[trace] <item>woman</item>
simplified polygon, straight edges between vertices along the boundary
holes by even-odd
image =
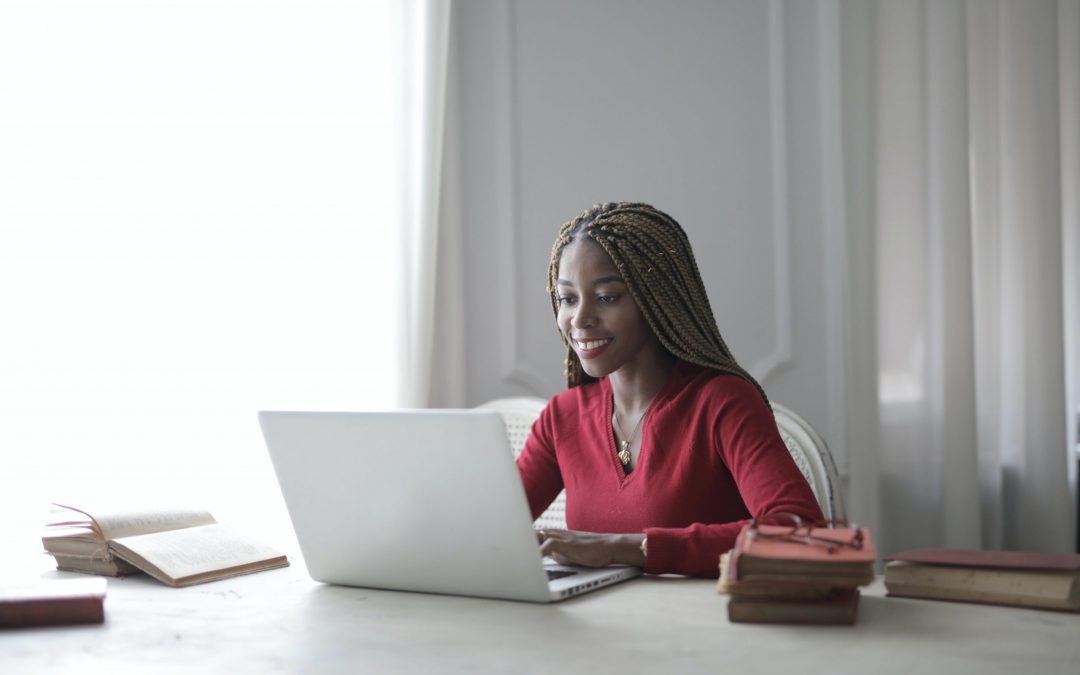
[[[538,419],[518,461],[533,517],[540,515],[565,486],[568,530],[542,531],[542,552],[562,563],[595,566],[626,564],[643,567],[647,572],[717,577],[719,555],[730,548],[746,519],[785,510],[812,522],[823,517],[813,494],[781,440],[763,389],[736,363],[718,331],[688,239],[680,226],[669,216],[643,203],[598,204],[562,226],[552,251],[548,286],[561,336],[567,347],[567,390],[554,397]]]

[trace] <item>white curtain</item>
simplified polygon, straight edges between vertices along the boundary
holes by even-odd
[[[436,262],[439,245],[440,197],[441,192],[451,0],[409,0],[403,4],[405,77],[403,127],[404,144],[402,222],[404,228],[402,240],[404,265],[398,289],[398,299],[402,310],[400,332],[406,342],[398,368],[402,376],[398,404],[405,407],[423,407],[430,404],[436,294]],[[373,279],[374,292],[380,287],[380,282]],[[378,330],[378,318],[372,323],[372,330]]]
[[[869,59],[869,158],[860,162],[872,171],[869,222],[851,224],[870,228],[875,258],[878,410],[876,447],[852,448],[851,453],[874,453],[873,461],[853,462],[853,485],[862,479],[878,486],[877,496],[857,491],[852,511],[875,513],[883,552],[928,545],[1073,551],[1075,544],[1076,307],[1077,293],[1077,125],[1076,84],[1080,77],[1076,46],[1080,23],[1077,0],[974,1],[952,0],[882,0],[871,5],[862,26],[873,35],[861,41],[864,52],[846,50],[845,59]],[[841,11],[865,12],[848,4]]]

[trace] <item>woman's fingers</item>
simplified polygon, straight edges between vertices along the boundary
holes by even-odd
[[[601,539],[597,535],[590,533],[580,533],[562,530],[550,530],[544,532],[545,538],[540,548],[541,553],[552,558],[560,564],[591,566],[601,566],[608,564]]]
[[[545,533],[544,538],[540,546],[540,551],[542,555],[551,557],[561,564],[570,564],[566,555],[568,543],[556,537],[549,533]]]
[[[551,558],[561,564],[600,567],[612,564],[644,565],[644,559],[640,548],[643,534],[609,534],[566,530],[546,529],[537,531],[541,554]]]
[[[584,565],[587,564],[572,555],[573,551],[566,551],[563,544],[549,540],[541,548],[542,555],[549,557],[557,563],[563,565]]]

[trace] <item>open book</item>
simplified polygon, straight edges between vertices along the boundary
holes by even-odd
[[[113,576],[144,572],[171,586],[186,586],[236,575],[289,565],[284,555],[247,537],[231,532],[222,526],[206,511],[185,509],[121,510],[88,512],[74,507],[56,504],[42,540],[45,550],[56,559],[58,569]]]

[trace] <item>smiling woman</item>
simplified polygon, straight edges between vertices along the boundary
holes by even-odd
[[[686,233],[671,217],[644,203],[609,203],[596,206],[563,225],[553,248],[549,272],[549,288],[559,330],[567,347],[567,391],[553,398],[536,424],[517,462],[535,519],[565,487],[567,530],[543,530],[542,550],[560,562],[585,565],[631,564],[644,567],[647,572],[716,577],[719,555],[731,547],[740,528],[751,518],[784,511],[815,521],[822,516],[814,495],[783,444],[762,388],[733,358],[719,333]]]
[[[47,501],[75,493],[169,496],[225,515],[241,503],[278,499],[254,416],[259,408],[355,408],[393,405],[399,388],[397,297],[369,291],[372,280],[398,277],[400,198],[401,17],[395,2],[224,2],[205,3],[118,2],[102,3],[5,3],[0,11],[0,88],[5,99],[0,127],[0,288],[0,438],[3,505],[39,517]],[[386,319],[374,331],[366,317]]]

